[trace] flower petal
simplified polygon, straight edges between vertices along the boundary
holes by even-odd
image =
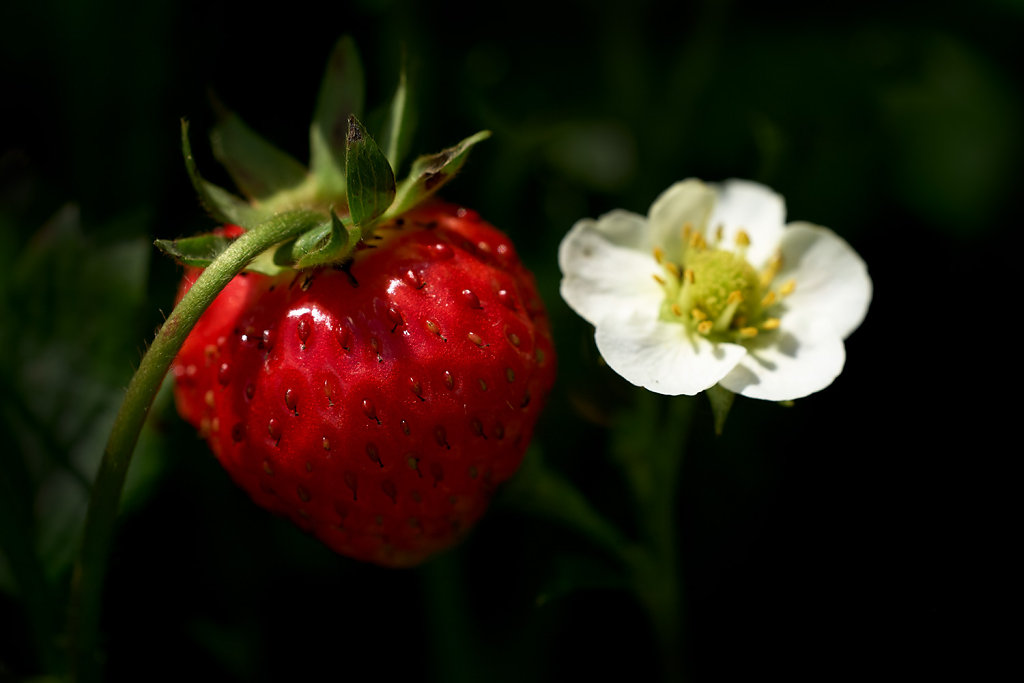
[[[599,221],[588,219],[578,221],[562,241],[559,250],[559,265],[563,274],[560,290],[563,299],[583,318],[595,326],[607,316],[623,316],[635,310],[651,311],[652,318],[656,316],[665,293],[652,276],[662,271],[651,253],[638,251],[614,242],[609,236],[629,242],[627,228],[630,221],[624,212],[618,212],[609,220],[605,216]]]
[[[723,246],[731,248],[740,229],[744,230],[750,238],[750,244],[746,251],[748,261],[756,268],[761,269],[773,255],[783,235],[785,216],[785,205],[782,197],[763,185],[746,180],[729,180],[722,184],[714,186],[717,193],[717,199],[710,221],[710,229],[715,230],[719,225],[723,225]]]
[[[795,281],[796,289],[786,300],[787,308],[804,316],[809,316],[830,321],[840,339],[844,339],[858,327],[865,317],[872,295],[872,283],[863,260],[842,238],[826,228],[798,221],[786,228],[781,244],[783,266],[776,281],[783,282],[791,278]],[[788,324],[788,317],[783,315],[783,330]]]
[[[654,245],[652,241],[646,217],[635,213],[619,209],[615,209],[601,216],[596,222],[595,229],[615,245],[650,254]]]
[[[652,319],[639,313],[617,320],[607,320],[597,327],[595,337],[598,349],[609,366],[628,381],[656,393],[668,395],[695,395],[719,382],[745,355],[746,351],[742,346],[726,343],[714,344],[698,334],[689,335],[684,325]]]
[[[761,336],[748,345],[748,353],[720,383],[724,388],[751,398],[778,401],[797,399],[826,388],[841,372],[845,362],[845,349],[842,341],[836,334],[829,321],[806,317],[793,317],[787,320],[786,326],[777,332]]]
[[[649,211],[651,242],[652,248],[655,244],[663,249],[670,260],[677,263],[681,262],[682,252],[682,229],[688,222],[695,230],[702,231],[706,228],[714,206],[715,194],[711,188],[698,180],[689,179],[674,184],[662,193],[654,202]]]

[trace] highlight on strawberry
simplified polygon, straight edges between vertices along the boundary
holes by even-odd
[[[342,38],[331,55],[311,128],[309,169],[258,136],[236,114],[225,111],[211,135],[215,156],[222,162],[246,199],[202,179],[192,156],[186,123],[181,129],[188,172],[204,206],[222,226],[209,235],[157,243],[186,267],[179,302],[213,260],[253,232],[272,244],[227,283],[190,332],[172,364],[178,410],[196,429],[230,475],[260,506],[288,518],[341,554],[386,566],[411,566],[458,541],[482,514],[495,487],[511,477],[520,464],[555,373],[555,356],[547,317],[531,274],[523,266],[510,239],[472,210],[437,200],[434,195],[464,164],[470,148],[490,134],[482,131],[439,153],[416,158],[404,180],[394,177],[408,141],[405,79],[402,75],[377,142],[362,124],[362,71],[352,40]]]

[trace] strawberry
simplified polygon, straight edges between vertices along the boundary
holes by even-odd
[[[386,565],[410,565],[455,542],[483,512],[493,489],[516,471],[554,376],[554,354],[547,320],[531,276],[525,271],[508,239],[474,212],[434,202],[378,229],[373,240],[343,269],[323,268],[271,277],[255,273],[238,275],[205,313],[179,353],[174,368],[178,411],[197,427],[229,474],[259,505],[286,516],[341,554]],[[185,276],[186,289],[196,272]]]
[[[343,555],[387,566],[411,566],[458,541],[483,513],[495,488],[516,472],[554,377],[555,357],[546,315],[535,285],[507,237],[472,211],[431,198],[434,190],[453,173],[479,135],[446,152],[416,161],[409,179],[397,188],[375,144],[353,115],[348,117],[345,180],[315,171],[278,193],[261,196],[249,206],[203,181],[189,165],[197,190],[219,218],[244,221],[276,220],[293,205],[322,210],[324,223],[233,278],[194,326],[172,366],[178,412],[198,430],[228,473],[260,506],[284,516]],[[178,298],[191,287],[206,260],[184,255],[236,237],[249,228],[228,223],[211,238],[160,245],[188,264]],[[258,178],[260,170],[235,174],[240,185]]]

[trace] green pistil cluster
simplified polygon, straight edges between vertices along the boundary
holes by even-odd
[[[666,293],[660,313],[661,320],[685,324],[692,330],[715,341],[740,342],[756,337],[759,333],[778,329],[781,300],[795,289],[792,280],[776,288],[772,287],[781,265],[781,256],[776,255],[760,273],[746,259],[746,250],[750,243],[749,236],[742,230],[737,235],[735,249],[721,249],[721,228],[717,233],[714,243],[709,245],[703,234],[686,225],[684,229],[684,248],[680,265],[667,260],[661,248],[655,248],[654,257],[665,269],[666,277],[654,276]]]

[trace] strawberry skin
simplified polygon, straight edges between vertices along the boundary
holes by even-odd
[[[378,229],[344,269],[330,267],[270,277],[251,272],[237,276],[204,314],[181,349],[173,367],[178,411],[198,429],[229,474],[259,505],[287,517],[342,555],[387,566],[411,566],[456,542],[483,513],[495,486],[511,477],[519,465],[555,373],[555,357],[547,318],[531,275],[524,269],[507,237],[469,210],[433,201]],[[190,286],[199,271],[188,269],[181,292]]]

